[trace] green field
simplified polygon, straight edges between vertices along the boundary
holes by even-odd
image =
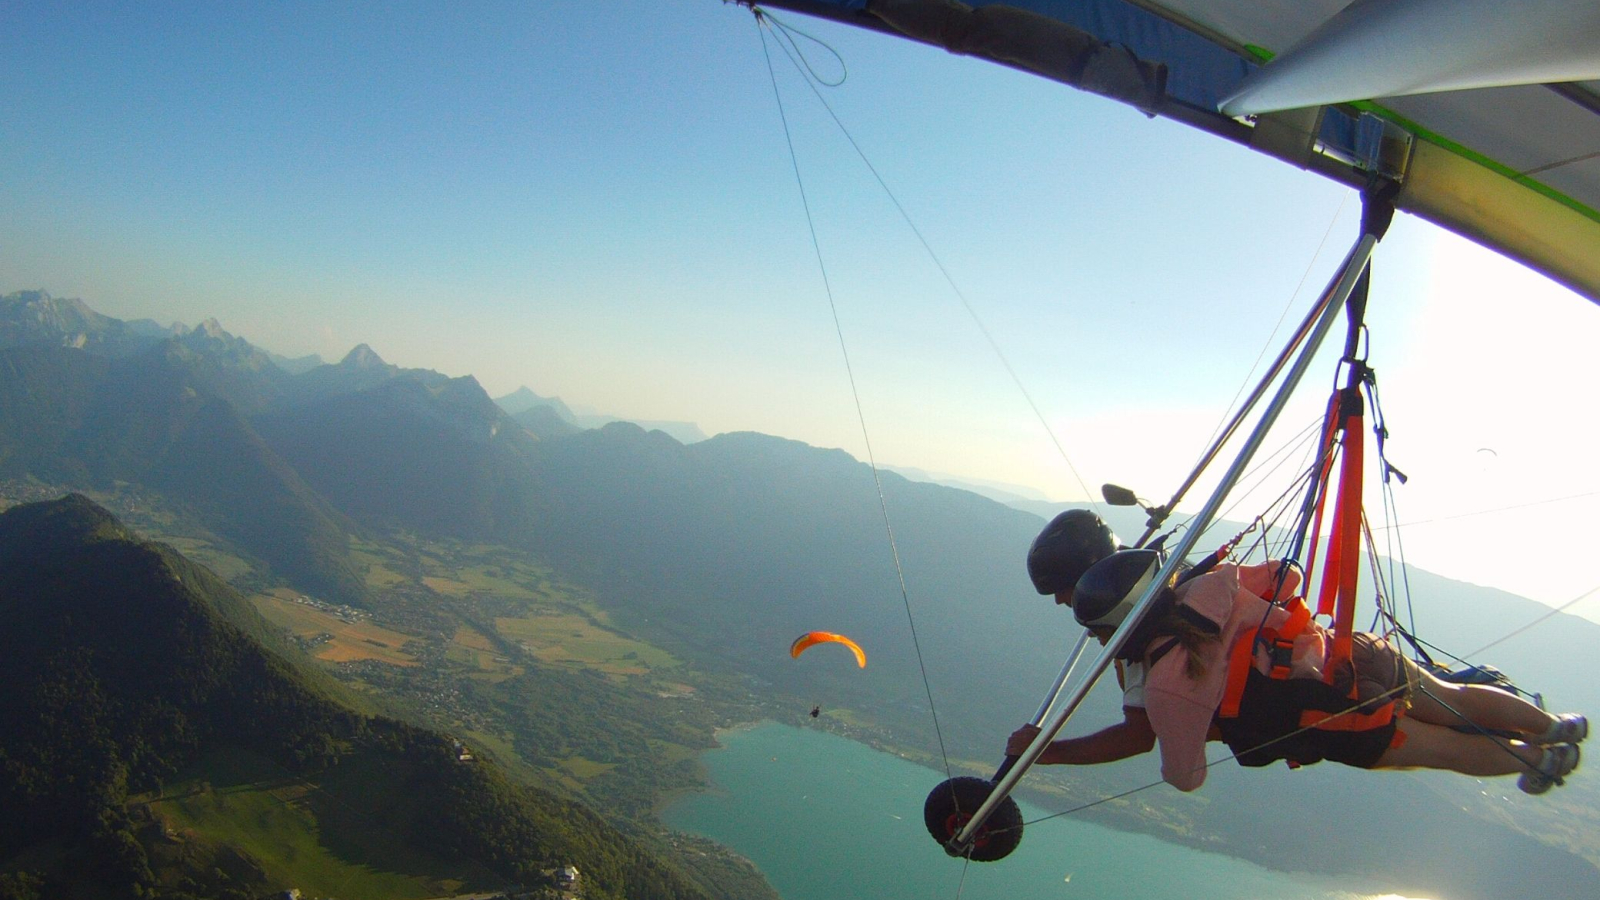
[[[364,577],[368,587],[377,590],[413,583],[416,577],[413,573],[416,568],[412,559],[389,544],[370,542],[357,537],[350,537],[349,549],[351,557],[355,564],[364,571]]]
[[[205,566],[224,580],[231,581],[252,573],[252,567],[242,559],[221,549],[211,542],[189,537],[170,536],[165,540],[186,557]]]
[[[638,675],[677,665],[677,660],[665,651],[603,627],[604,617],[597,612],[558,607],[541,609],[524,617],[502,617],[495,620],[495,628],[501,635],[522,645],[539,660],[548,664],[592,668],[613,675]]]
[[[353,539],[350,547],[358,562],[366,567],[368,586],[379,591],[401,585],[424,589],[444,599],[460,603],[487,602],[502,613],[492,618],[495,636],[513,642],[540,662],[567,668],[590,668],[614,677],[636,676],[679,665],[671,654],[614,630],[606,616],[576,588],[557,583],[551,570],[506,547],[428,540],[405,534],[394,534],[389,544]],[[330,661],[367,657],[405,665],[405,655],[385,657],[372,649],[370,634],[367,649],[344,639],[351,627],[325,617],[320,620],[280,604],[257,600],[264,613],[301,636],[324,631],[334,635],[339,650],[318,650],[317,657]],[[463,624],[447,640],[446,659],[478,671],[481,678],[497,681],[522,671],[504,648],[476,628]],[[397,652],[404,645],[378,636],[377,642]]]
[[[178,839],[225,842],[247,853],[267,872],[269,882],[278,889],[297,887],[311,895],[334,896],[348,900],[404,900],[453,895],[464,887],[462,865],[449,865],[396,841],[392,824],[406,813],[395,808],[406,801],[385,788],[392,785],[375,762],[358,757],[348,759],[313,783],[294,779],[268,760],[240,749],[210,754],[187,778],[171,786],[148,805]]]

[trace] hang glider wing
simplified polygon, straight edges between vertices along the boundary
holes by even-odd
[[[759,5],[802,12],[901,36],[1008,65],[1124,102],[1155,116],[1171,117],[1355,187],[1378,175],[1401,183],[1397,206],[1503,253],[1600,303],[1600,4],[1590,0],[1295,0],[971,0],[773,0]]]

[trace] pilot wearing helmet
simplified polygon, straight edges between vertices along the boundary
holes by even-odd
[[[1118,653],[1118,675],[1124,691],[1122,721],[1088,735],[1053,741],[1038,757],[1039,764],[1097,764],[1146,753],[1160,743],[1163,778],[1181,790],[1195,790],[1205,781],[1207,740],[1226,740],[1241,765],[1260,766],[1282,759],[1301,766],[1327,759],[1362,768],[1440,768],[1477,776],[1519,774],[1519,788],[1530,794],[1543,794],[1577,767],[1588,721],[1580,714],[1553,715],[1510,693],[1487,686],[1444,682],[1407,659],[1380,635],[1356,633],[1350,660],[1330,663],[1331,634],[1308,615],[1298,597],[1299,569],[1273,562],[1256,565],[1219,564],[1200,575],[1160,588]],[[1157,550],[1121,548],[1110,528],[1090,510],[1076,509],[1059,514],[1035,537],[1026,562],[1036,590],[1073,609],[1076,620],[1105,644],[1125,620],[1162,565]],[[1030,724],[1012,734],[1007,754],[1022,755],[1040,731]],[[1276,655],[1256,635],[1274,634]],[[1465,721],[1477,726],[1471,733],[1454,728]]]

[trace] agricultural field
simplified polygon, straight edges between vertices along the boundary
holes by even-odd
[[[443,595],[454,597],[491,596],[512,600],[536,601],[549,598],[553,591],[547,572],[527,563],[499,564],[491,560],[467,558],[450,563],[441,562],[422,578],[422,582],[429,588]]]
[[[283,628],[302,641],[317,659],[333,663],[373,660],[398,666],[416,666],[420,661],[405,648],[416,639],[408,635],[377,625],[365,618],[348,618],[301,601],[295,592],[284,588],[251,596],[252,602],[267,620]]]
[[[493,621],[499,634],[519,644],[539,660],[547,664],[573,668],[591,668],[612,676],[634,676],[677,665],[677,661],[669,654],[651,645],[632,639],[606,627],[603,613],[591,608],[564,605],[541,609],[521,617],[498,617]]]
[[[365,583],[374,590],[381,590],[409,583],[411,579],[401,572],[392,567],[397,563],[388,557],[381,546],[352,538],[351,543],[351,556],[356,565],[363,567]]]
[[[464,619],[447,638],[443,656],[449,661],[476,670],[481,677],[495,681],[521,673],[523,668],[514,657],[519,651],[542,663],[570,669],[589,668],[617,678],[642,675],[678,665],[672,655],[617,631],[606,616],[578,587],[560,584],[550,569],[503,547],[428,540],[398,534],[389,545],[353,540],[352,551],[367,569],[368,585],[376,591],[407,590],[437,597],[437,606],[458,611]],[[319,652],[318,657],[332,661],[335,657]],[[382,658],[370,652],[362,658]]]
[[[505,655],[507,651],[498,646],[481,632],[471,626],[462,624],[451,637],[444,658],[473,670],[472,677],[494,683],[522,674],[526,669]]]
[[[350,538],[350,551],[357,564],[364,567],[367,585],[377,591],[397,587],[424,587],[443,596],[458,598],[489,596],[514,600],[536,600],[552,591],[553,572],[513,550],[495,545],[476,545],[444,540],[432,540],[401,532],[390,534],[387,542]]]
[[[385,697],[422,722],[459,739],[476,758],[496,761],[522,780],[586,798],[619,815],[648,814],[660,797],[698,784],[697,754],[711,744],[713,729],[729,720],[719,704],[743,697],[742,690],[708,677],[672,654],[619,628],[588,589],[559,577],[551,568],[511,548],[429,539],[396,532],[351,541],[351,552],[364,571],[372,597],[368,610],[332,606],[284,588],[252,596],[258,609],[356,690]],[[582,708],[592,715],[574,718],[571,710]],[[647,764],[636,753],[650,747]]]

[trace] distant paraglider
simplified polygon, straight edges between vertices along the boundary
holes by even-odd
[[[865,651],[854,641],[846,636],[830,632],[818,631],[804,633],[791,644],[790,652],[792,657],[797,659],[807,649],[819,643],[839,643],[849,648],[854,654],[859,667],[864,668],[867,664]]]

